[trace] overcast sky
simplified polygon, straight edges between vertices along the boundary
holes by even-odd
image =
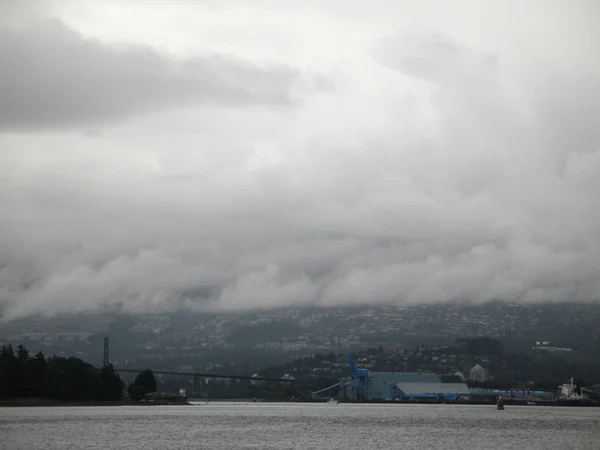
[[[33,314],[97,310],[109,305],[129,311],[164,311],[178,308],[232,310],[285,306],[504,300],[515,302],[598,301],[600,286],[600,5],[596,0],[458,1],[358,0],[52,1],[2,0],[0,4],[0,311],[6,320]]]

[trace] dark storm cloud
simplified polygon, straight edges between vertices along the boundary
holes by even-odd
[[[57,128],[75,125],[100,123],[136,114],[186,106],[213,104],[223,104],[237,107],[251,104],[284,105],[291,103],[290,88],[299,73],[285,66],[258,67],[234,57],[217,55],[182,59],[147,47],[126,45],[110,45],[94,39],[86,38],[57,20],[43,20],[34,27],[11,27],[0,23],[0,65],[2,72],[0,79],[0,129]]]

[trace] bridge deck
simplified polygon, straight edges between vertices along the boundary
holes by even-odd
[[[236,375],[212,374],[192,372],[182,372],[172,371],[152,370],[153,374],[175,375],[184,376],[188,376],[208,378],[223,378],[245,380],[267,381],[280,382],[297,382],[302,380],[282,378],[262,377],[258,376]],[[139,373],[146,369],[123,369],[115,368],[115,372],[130,373]]]

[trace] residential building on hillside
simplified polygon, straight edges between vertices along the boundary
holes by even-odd
[[[484,382],[488,380],[488,370],[483,368],[483,367],[478,364],[477,364],[470,369],[470,374],[469,379],[472,381],[480,382]]]

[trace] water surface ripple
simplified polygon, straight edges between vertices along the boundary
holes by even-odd
[[[497,411],[494,406],[410,405],[351,405],[251,403],[211,403],[191,406],[163,406],[0,408],[0,448],[9,450],[32,449],[142,449],[146,450],[165,449],[350,449],[513,449],[600,449],[600,408],[508,407],[503,411]]]

